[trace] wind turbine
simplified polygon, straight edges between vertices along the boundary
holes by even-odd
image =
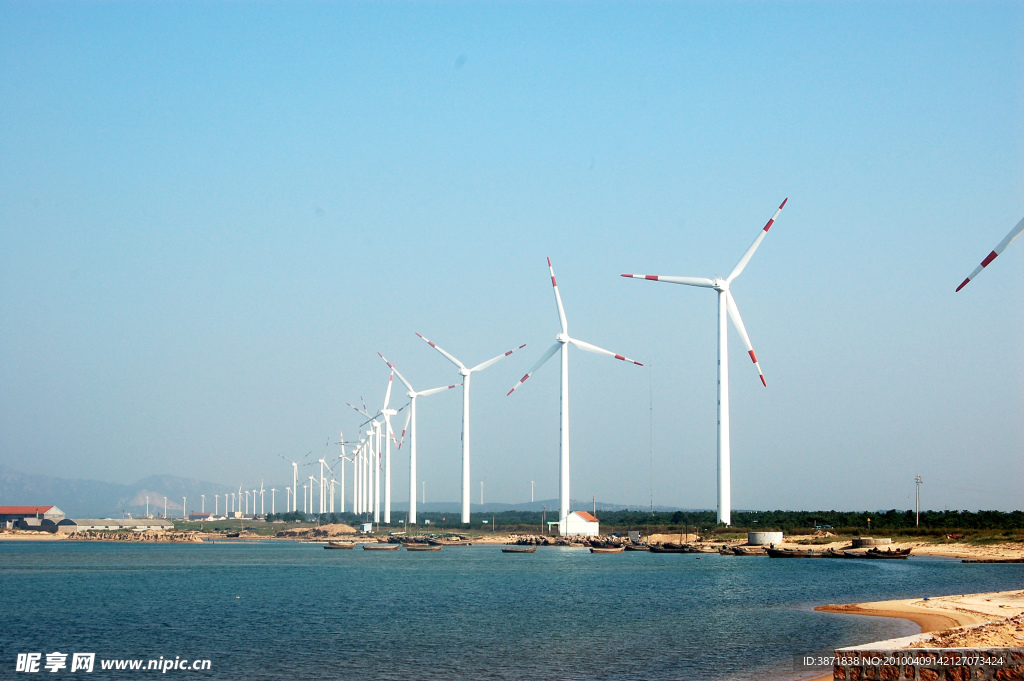
[[[421,396],[427,396],[455,388],[459,384],[454,384],[442,387],[417,392],[392,363],[387,360],[382,354],[377,353],[399,378],[408,390],[407,395],[410,399],[410,411],[407,417],[399,444],[400,450],[407,431],[410,435],[410,465],[409,494],[410,502],[408,524],[416,524],[417,513],[416,500],[417,466],[416,404],[417,398]]]
[[[569,336],[567,320],[562,303],[550,259],[547,259],[561,330],[556,336],[556,343],[549,348],[534,365],[508,392],[507,396],[511,394],[557,352],[561,349],[560,416],[560,464],[559,469],[560,509],[559,532],[564,536],[566,532],[566,521],[569,513],[570,497],[569,397],[568,364],[568,346],[571,344],[582,350],[643,366],[641,363]]]
[[[743,342],[764,386],[766,382],[753,349],[730,288],[731,283],[740,275],[772,226],[788,200],[786,197],[727,277],[723,279],[719,277],[713,278],[628,274],[620,275],[629,278],[637,278],[713,289],[718,292],[718,522],[727,525],[731,525],[731,480],[727,333],[726,314],[731,319]]]
[[[415,334],[458,367],[459,373],[463,378],[463,428],[462,433],[463,455],[462,480],[462,523],[466,524],[470,523],[470,425],[469,420],[470,412],[469,408],[470,384],[472,374],[487,368],[516,351],[523,348],[525,344],[519,346],[471,368],[467,368],[462,362],[420,334]]]
[[[271,488],[272,496],[272,515],[276,515],[276,508],[275,504],[276,498],[276,488]]]
[[[1004,239],[983,259],[978,267],[956,288],[956,293],[960,290],[994,260],[998,255],[1024,232],[1024,219],[1023,217]]]
[[[261,484],[259,492],[260,500],[260,514],[265,516],[264,497],[265,493],[264,488],[264,481],[265,480],[261,479]]]
[[[289,510],[293,512],[297,511],[297,491],[298,481],[297,470],[298,466],[297,462],[288,459],[281,454],[279,454],[280,457],[290,463],[293,469],[293,482],[291,498],[292,499],[291,506]]]

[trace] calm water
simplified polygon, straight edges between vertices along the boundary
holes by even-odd
[[[917,632],[904,621],[818,613],[810,609],[817,604],[1009,589],[1024,587],[1024,565],[964,565],[956,561],[918,557],[905,561],[783,560],[632,552],[598,556],[579,549],[546,548],[529,555],[503,555],[498,547],[449,548],[430,553],[325,551],[319,545],[285,542],[185,545],[0,542],[0,678],[12,678],[18,652],[95,652],[98,658],[209,658],[211,672],[169,671],[169,676],[226,679],[612,679],[738,679],[794,676],[793,656]],[[129,678],[146,672],[107,672],[109,678]]]

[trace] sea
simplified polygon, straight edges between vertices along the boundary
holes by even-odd
[[[542,547],[533,554],[503,554],[499,546],[447,547],[437,552],[325,550],[319,544],[282,541],[169,544],[0,541],[0,679],[40,677],[227,679],[624,679],[651,680],[798,679],[830,672],[801,666],[800,659],[847,646],[916,633],[917,626],[902,620],[815,612],[814,605],[1024,588],[1024,564],[963,564],[957,560],[915,556],[906,561],[832,560],[784,560],[704,554],[592,554],[582,549]],[[131,670],[101,669],[101,661],[132,660],[208,660],[208,669]],[[67,667],[30,673],[16,671],[28,654],[67,654]],[[94,672],[69,669],[73,653],[93,653]]]

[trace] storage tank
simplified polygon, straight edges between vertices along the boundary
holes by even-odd
[[[768,532],[748,532],[748,545],[754,546],[780,545],[783,541],[783,532],[779,531],[772,531]]]

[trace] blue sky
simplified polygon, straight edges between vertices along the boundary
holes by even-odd
[[[528,346],[473,379],[473,491],[485,480],[487,501],[523,501],[535,479],[538,499],[557,495],[558,369],[552,362],[510,398],[504,394],[552,342],[558,325],[544,257],[552,257],[573,336],[645,362],[644,369],[575,351],[570,358],[573,497],[640,504],[715,507],[715,298],[710,291],[621,279],[622,272],[709,276],[727,274],[784,197],[790,202],[733,290],[769,384],[763,389],[734,331],[730,337],[734,508],[910,508],[915,474],[924,477],[923,507],[1020,509],[1024,484],[1024,370],[1021,366],[1024,251],[1017,243],[962,292],[952,290],[1024,214],[1024,12],[1020,3],[5,3],[0,7],[0,461],[21,471],[125,481],[165,472],[248,486],[291,478],[278,453],[300,457],[360,423],[344,402],[380,402],[388,374],[375,352],[386,354],[419,390],[455,381],[453,367],[413,335],[419,331],[470,365],[526,342]],[[431,501],[459,498],[461,398],[456,390],[420,402],[421,471]],[[407,498],[407,457],[395,456],[395,499]]]

